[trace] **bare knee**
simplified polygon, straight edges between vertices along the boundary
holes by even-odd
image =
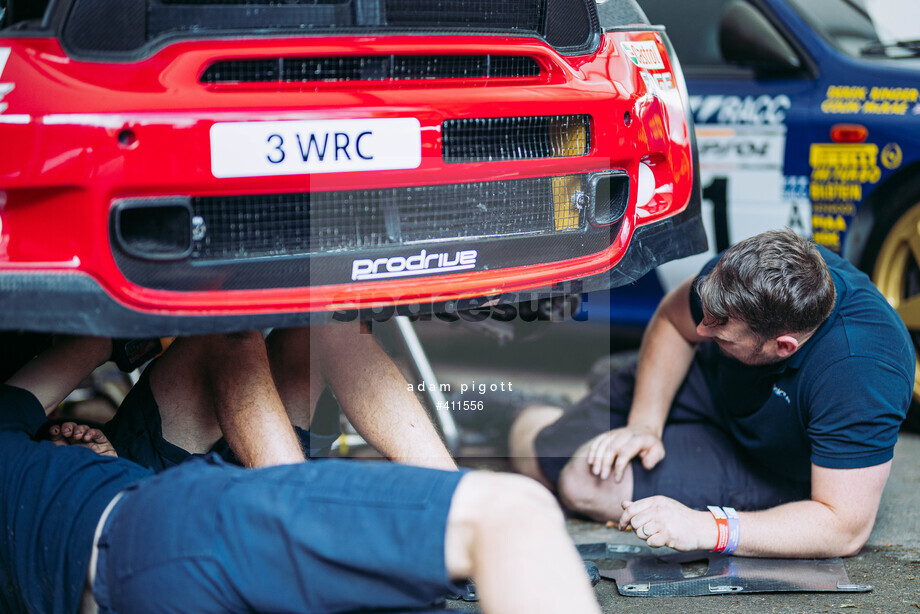
[[[528,478],[511,474],[483,472],[475,472],[466,475],[459,484],[451,502],[446,537],[446,563],[452,577],[467,577],[471,575],[475,562],[477,550],[486,542],[506,539],[512,534],[522,533],[537,535],[544,531],[564,531],[564,516],[553,496],[536,482]]]
[[[581,513],[585,513],[594,506],[597,487],[589,482],[593,476],[586,475],[586,472],[574,469],[571,462],[562,470],[557,486],[557,493],[561,503],[566,508]]]
[[[621,481],[616,483],[612,477],[604,480],[592,474],[583,458],[575,456],[566,466],[561,473],[557,487],[557,493],[562,504],[565,508],[587,516],[596,520],[618,520],[622,513],[621,501],[631,499],[632,483],[632,470],[628,467]]]
[[[465,500],[459,503],[470,506],[458,508],[458,518],[467,518],[464,512],[469,512],[469,519],[481,527],[504,524],[513,520],[520,522],[524,516],[533,516],[545,521],[562,521],[562,513],[552,494],[533,480],[525,477],[507,473],[478,472],[470,474],[463,479],[470,491],[468,496],[461,493]]]
[[[161,413],[166,414],[173,410],[181,414],[200,414],[213,412],[215,389],[221,389],[226,378],[236,381],[251,378],[262,372],[267,373],[268,366],[263,338],[260,331],[247,331],[234,333],[177,338],[152,367],[150,379],[152,391],[160,406]]]

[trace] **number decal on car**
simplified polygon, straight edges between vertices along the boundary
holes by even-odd
[[[421,162],[421,134],[419,121],[414,118],[374,118],[368,119],[247,122],[220,122],[213,125],[210,132],[212,173],[217,178],[265,176],[403,169],[417,168]]]

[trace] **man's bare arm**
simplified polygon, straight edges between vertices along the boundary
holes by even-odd
[[[587,461],[595,475],[606,479],[611,473],[618,482],[630,461],[638,455],[647,469],[654,467],[663,457],[665,452],[661,442],[662,432],[673,400],[691,365],[696,345],[704,339],[696,335],[696,326],[692,319],[689,300],[692,280],[687,280],[664,297],[647,328],[640,347],[635,389],[627,425],[596,437],[589,447]]]
[[[740,513],[740,542],[735,554],[743,556],[767,557],[822,558],[854,555],[863,547],[871,532],[891,465],[890,461],[877,466],[855,469],[830,469],[812,465],[812,499],[789,503],[766,510]],[[681,550],[711,549],[715,547],[718,532],[716,523],[709,512],[692,510],[669,498],[659,496],[628,503],[620,521],[621,527],[632,525],[640,537],[648,536],[647,543],[654,547],[666,546]]]
[[[82,380],[110,357],[112,350],[111,340],[107,338],[93,337],[61,337],[55,340],[54,346],[40,354],[14,374],[6,383],[30,391],[37,398],[44,408],[46,415],[51,413]]]
[[[767,510],[741,514],[741,541],[736,554],[744,556],[775,557],[786,556],[818,558],[855,555],[862,547],[871,533],[884,487],[892,466],[890,461],[877,466],[857,469],[830,469],[812,465],[812,499],[788,504]]]

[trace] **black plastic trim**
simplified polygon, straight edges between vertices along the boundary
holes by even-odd
[[[78,273],[0,273],[0,329],[134,338],[139,337],[193,335],[318,324],[334,319],[372,318],[381,310],[366,310],[358,312],[294,312],[242,315],[164,315],[135,311],[116,301],[89,275]],[[502,294],[499,299],[502,304],[510,304],[552,295],[575,294],[631,283],[659,264],[702,251],[706,243],[697,199],[683,214],[636,229],[629,248],[620,263],[609,273],[529,291]],[[407,306],[399,309],[410,313],[450,313],[476,306],[479,298],[426,304],[420,307]]]
[[[197,262],[191,260],[178,262],[153,262],[130,257],[115,246],[113,250],[118,267],[128,280],[137,285],[150,289],[185,292],[271,289],[329,285],[352,283],[352,268],[355,260],[414,256],[424,249],[428,253],[474,250],[478,253],[476,271],[498,269],[561,261],[600,252],[609,247],[620,226],[615,224],[604,228],[544,234],[514,235],[495,238],[473,238],[411,243],[337,253],[255,258],[242,260]]]
[[[77,0],[52,0],[52,4],[46,12],[42,27],[51,29],[45,34],[52,34],[56,36],[68,57],[76,60],[115,63],[132,63],[146,59],[173,43],[190,40],[258,40],[267,38],[288,39],[298,39],[337,36],[414,36],[427,37],[439,35],[513,37],[542,41],[562,56],[578,56],[595,54],[599,48],[603,32],[600,28],[594,0],[585,0],[592,26],[592,31],[583,45],[554,47],[538,32],[522,33],[497,29],[472,32],[468,29],[447,27],[422,29],[410,28],[376,28],[369,26],[345,27],[319,31],[292,28],[284,30],[265,31],[239,30],[225,30],[210,32],[175,32],[162,34],[134,50],[124,51],[96,51],[76,48],[68,43],[64,31],[72,9]],[[623,28],[627,30],[642,28]]]
[[[251,330],[282,326],[298,326],[310,324],[310,313],[293,313],[222,316],[205,315],[194,316],[157,315],[133,310],[117,302],[91,277],[82,273],[10,274],[0,272],[0,329],[118,337],[173,336]]]
[[[629,177],[627,172],[622,170],[614,170],[609,172],[592,174],[588,180],[588,193],[591,199],[591,203],[588,213],[588,220],[591,225],[595,227],[609,226],[620,221],[625,213],[628,206],[630,193],[629,184]],[[617,212],[608,219],[604,220],[598,220],[596,210],[598,201],[597,190],[597,186],[600,180],[607,177],[618,177],[626,179],[624,194],[619,200]]]
[[[661,25],[651,25],[634,24],[628,25],[610,27],[606,27],[602,30],[606,33],[613,32],[632,32],[630,31],[645,32],[650,31],[661,32],[665,32],[665,27]]]
[[[158,197],[154,199],[125,199],[116,201],[111,210],[110,226],[112,230],[112,243],[117,245],[127,253],[134,257],[154,261],[168,261],[184,259],[191,255],[193,247],[191,232],[193,213],[189,197]],[[188,239],[187,244],[183,251],[167,254],[146,251],[132,246],[132,242],[125,237],[122,228],[122,218],[121,213],[125,210],[170,208],[171,207],[185,209],[189,218]]]
[[[343,28],[335,30],[334,34],[329,32],[287,31],[253,33],[249,31],[223,31],[213,34],[199,33],[183,35],[175,34],[160,37],[132,52],[97,52],[75,49],[69,45],[55,32],[62,47],[69,58],[81,61],[129,64],[147,59],[174,43],[192,40],[197,41],[239,41],[271,39],[284,39],[298,40],[329,37],[333,35],[337,37],[354,36],[417,36],[422,39],[445,35],[512,38],[540,41],[551,47],[545,39],[536,34],[524,34],[512,32],[497,32],[481,31],[472,33],[467,30],[456,29],[422,30],[379,30],[371,31],[367,29]],[[601,35],[597,34],[585,49],[554,48],[560,55],[568,57],[590,55],[596,52],[600,44]],[[645,28],[625,28],[625,30],[645,31]]]

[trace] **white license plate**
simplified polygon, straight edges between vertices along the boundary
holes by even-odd
[[[418,168],[421,161],[421,133],[419,121],[415,118],[367,119],[239,122],[223,122],[212,125],[210,133],[212,175],[219,178],[270,176]]]

